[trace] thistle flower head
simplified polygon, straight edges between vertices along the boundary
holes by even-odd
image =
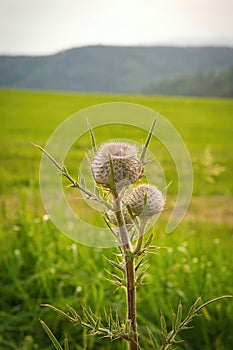
[[[91,167],[94,178],[97,183],[109,188],[110,188],[111,184],[112,171],[114,175],[114,182],[117,188],[121,189],[137,181],[142,175],[143,171],[143,167],[140,161],[138,156],[136,147],[125,143],[115,142],[110,142],[102,145],[96,154],[92,163],[91,162]]]
[[[123,201],[125,205],[130,207],[132,212],[136,216],[147,217],[151,217],[161,212],[164,206],[165,200],[160,190],[157,189],[157,187],[151,185],[143,184],[133,189],[132,193],[125,197]]]

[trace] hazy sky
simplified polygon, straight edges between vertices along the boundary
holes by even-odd
[[[0,0],[0,53],[21,54],[48,54],[72,47],[95,44],[132,45],[167,44],[197,44],[233,45],[233,0],[107,0]]]

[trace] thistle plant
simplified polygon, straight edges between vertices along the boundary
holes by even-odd
[[[119,288],[124,288],[126,292],[126,319],[121,321],[117,310],[106,312],[104,321],[89,308],[83,308],[83,315],[78,314],[73,308],[69,307],[68,313],[47,304],[45,305],[75,324],[80,325],[88,330],[89,334],[97,335],[114,339],[122,339],[127,342],[129,350],[141,350],[144,344],[139,344],[139,337],[137,321],[136,294],[137,288],[141,283],[144,276],[143,263],[147,254],[159,247],[151,245],[153,238],[153,233],[146,237],[147,226],[152,217],[161,213],[165,204],[165,196],[156,186],[146,183],[145,163],[146,153],[157,120],[154,120],[146,141],[140,152],[135,145],[122,142],[107,142],[97,147],[92,129],[89,126],[94,152],[94,156],[90,163],[90,167],[97,191],[93,193],[83,185],[79,184],[68,172],[65,166],[61,165],[45,150],[41,147],[35,144],[49,159],[60,172],[71,183],[71,187],[77,188],[85,194],[87,198],[94,200],[102,204],[105,208],[104,220],[117,245],[119,252],[115,260],[106,259],[118,273],[109,272],[111,281]],[[198,315],[201,308],[212,302],[229,296],[223,296],[198,306],[199,298],[190,309],[187,317],[182,320],[182,304],[178,308],[177,315],[173,314],[173,329],[169,332],[163,315],[161,315],[161,339],[160,346],[149,331],[153,349],[167,349],[177,343],[177,336],[179,332],[187,328],[194,316]],[[43,327],[57,349],[62,350],[61,345],[44,321],[40,321]],[[64,339],[65,350],[69,348],[68,340]]]

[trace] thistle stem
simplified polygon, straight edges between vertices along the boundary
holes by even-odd
[[[128,320],[130,327],[131,332],[132,330],[132,338],[129,342],[128,344],[129,346],[129,350],[138,350],[139,348],[138,337],[137,325],[136,314],[136,293],[135,274],[134,257],[130,257],[130,258],[126,256],[125,258],[126,270],[127,293],[127,322]]]
[[[118,196],[115,194],[114,199],[115,213],[118,225],[119,231],[122,247],[123,258],[125,262],[125,267],[126,275],[125,273],[126,283],[127,309],[127,322],[129,323],[130,331],[130,339],[128,340],[128,344],[129,350],[139,350],[138,336],[136,314],[136,291],[135,270],[135,266],[134,262],[135,258],[132,251],[132,247],[127,229],[124,221],[124,217],[122,213],[121,206],[121,202]]]

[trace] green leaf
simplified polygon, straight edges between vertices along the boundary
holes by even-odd
[[[68,339],[69,338],[65,337],[64,342],[64,350],[69,350],[69,346]]]
[[[143,248],[147,248],[151,243],[153,239],[154,235],[155,234],[151,233],[148,238],[143,247]]]
[[[179,303],[177,313],[175,324],[175,329],[177,330],[179,327],[181,323],[182,317],[182,305],[183,304]]]
[[[143,146],[140,158],[141,163],[142,162],[144,162],[144,160],[146,153],[148,147],[152,136],[153,134],[153,133],[157,119],[156,117],[155,117],[152,124],[149,132],[144,146]]]
[[[115,280],[119,283],[122,284],[123,283],[123,279],[122,278],[115,274],[114,274],[106,269],[104,270]]]
[[[96,323],[94,327],[95,330],[98,331],[101,320],[101,319],[99,316],[96,321]]]
[[[153,350],[157,350],[159,349],[159,345],[155,335],[153,333],[149,328],[148,326],[147,329],[148,336],[146,335],[144,335],[144,342],[146,342],[150,345],[153,346]],[[149,340],[148,338],[149,335]]]
[[[49,337],[52,342],[54,346],[57,350],[63,350],[60,344],[50,329],[46,324],[44,321],[40,320],[40,322],[43,328]]]
[[[218,297],[208,301],[203,304],[196,309],[196,313],[197,313],[203,308],[210,304],[215,302],[218,301],[223,300],[221,299],[233,298],[233,296],[231,295],[225,295]]]
[[[108,326],[110,331],[112,332],[112,326],[113,322],[112,311],[111,306],[110,308],[108,320]]]
[[[175,330],[175,329],[176,315],[174,311],[172,309],[172,329]]]
[[[145,263],[145,255],[138,263],[135,267],[135,273],[143,264],[144,261]]]
[[[123,272],[125,272],[125,267],[123,265],[116,262],[112,260],[111,260],[104,256],[105,259],[114,267],[118,269]]]
[[[41,304],[42,306],[47,307],[51,309],[64,317],[71,321],[76,323],[79,322],[79,319],[77,319],[73,317],[72,317],[61,310],[49,304]],[[78,316],[77,313],[76,315]]]
[[[91,138],[92,145],[93,149],[93,153],[95,153],[97,149],[95,138],[93,130],[91,125],[87,120],[87,123],[89,131]]]
[[[88,309],[83,307],[83,312],[88,321],[93,327],[94,329],[95,327],[95,325],[98,319],[98,318],[93,312],[90,307]]]
[[[160,321],[161,327],[161,331],[162,335],[166,338],[167,334],[167,330],[166,321],[162,312],[161,311]]]
[[[138,285],[142,284],[144,277],[145,279],[146,274],[146,270],[143,271],[137,276],[136,281],[137,286]]]

